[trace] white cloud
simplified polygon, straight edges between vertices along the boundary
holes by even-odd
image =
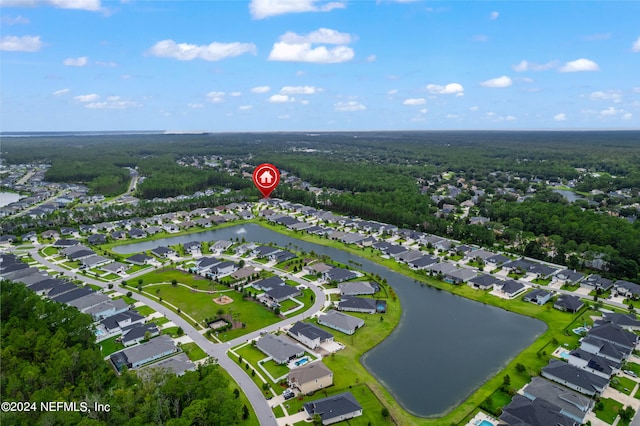
[[[495,11],[492,11],[490,14],[490,19],[492,20],[496,20],[499,16],[499,12]]]
[[[459,96],[463,95],[464,89],[462,85],[458,83],[450,83],[444,86],[433,84],[429,84],[425,87],[429,93],[436,94],[455,94]]]
[[[292,32],[288,32],[281,36],[278,42],[274,43],[272,50],[267,60],[276,61],[302,62],[321,63],[338,63],[348,61],[354,58],[354,53],[353,49],[345,45],[355,40],[352,35],[325,28],[321,28],[306,35],[299,35]],[[324,45],[313,47],[314,44],[334,44],[338,46],[330,48]]]
[[[100,0],[0,0],[0,6],[5,7],[24,7],[51,6],[62,9],[72,9],[92,11],[102,11]]]
[[[403,104],[406,105],[412,106],[417,105],[424,105],[426,102],[427,101],[423,98],[408,98],[403,101]]]
[[[428,110],[427,108],[421,108],[419,111],[420,113],[425,114],[429,111]]]
[[[557,61],[551,61],[544,64],[539,64],[530,62],[526,60],[522,60],[521,62],[511,67],[517,72],[534,71],[543,71],[551,69],[557,66]]]
[[[192,109],[200,109],[204,108],[204,105],[200,103],[190,103],[186,106]]]
[[[621,91],[617,90],[609,90],[607,91],[599,91],[593,92],[588,96],[592,100],[611,100],[615,103],[620,103],[622,99]]]
[[[388,91],[387,94],[392,96],[393,95],[394,95],[398,93],[398,90],[396,89],[392,89]]]
[[[366,60],[368,61],[366,62],[375,62],[377,60],[377,56],[374,54],[372,54],[368,56]]]
[[[355,39],[350,33],[342,33],[332,29],[325,28],[321,28],[306,35],[300,35],[293,32],[288,32],[280,36],[279,40],[288,44],[301,44],[305,43],[316,44],[331,44],[342,45],[351,43]]]
[[[307,105],[311,102],[310,101],[305,99],[304,99],[300,101],[300,104]]]
[[[624,114],[623,114],[621,118],[625,120],[627,120],[631,119],[633,115],[631,115],[633,114],[628,112]]]
[[[295,44],[290,44],[283,42],[278,42],[273,45],[273,48],[267,60],[274,61],[299,62],[320,63],[339,63],[351,60],[354,56],[354,52],[352,48],[345,46],[339,46],[329,49],[325,46],[320,46],[312,48],[309,43]]]
[[[54,97],[55,96],[59,96],[70,93],[71,90],[67,88],[63,89],[61,89],[53,92]]]
[[[349,101],[345,102],[338,102],[334,105],[334,109],[337,111],[345,112],[349,112],[365,110],[366,106],[356,101]]]
[[[217,91],[212,91],[206,94],[208,102],[216,103],[220,103],[225,101],[224,100],[225,92]]]
[[[505,118],[506,121],[513,121],[517,120],[517,117],[516,117],[512,115],[507,115]]]
[[[619,110],[618,110],[613,107],[607,107],[609,108],[600,111],[600,115],[605,116],[613,116],[623,111]]]
[[[35,52],[41,49],[43,45],[40,39],[40,36],[3,36],[0,40],[0,51],[14,51],[31,52]]]
[[[1,18],[1,22],[6,25],[10,25],[9,26],[18,24],[25,25],[30,23],[30,20],[20,15],[19,15],[15,17],[8,16],[4,16]]]
[[[266,93],[270,91],[270,87],[268,86],[258,86],[251,89],[252,94],[253,93]]]
[[[118,99],[113,100],[109,100],[105,102],[96,102],[90,103],[85,105],[85,108],[92,109],[125,109],[133,107],[138,107],[143,106],[136,102],[128,100],[119,100],[119,97],[114,97]]]
[[[564,113],[558,113],[552,118],[556,121],[565,121],[567,118],[566,114]]]
[[[83,67],[88,65],[88,57],[86,56],[81,56],[83,57],[73,58],[66,58],[63,62],[64,65],[67,66],[79,67]]]
[[[289,119],[290,117],[290,115],[288,114],[284,114],[277,116],[277,118],[282,119]]]
[[[253,107],[253,105],[243,105],[238,107],[238,109],[242,111],[247,111],[252,109]]]
[[[290,95],[291,94],[303,94],[307,95],[311,94],[315,94],[323,91],[323,89],[312,86],[285,86],[280,90],[280,94]]]
[[[500,77],[499,77],[487,80],[481,83],[482,88],[483,87],[492,88],[504,88],[508,87],[512,85],[512,80],[507,76],[502,76]]]
[[[312,12],[328,12],[334,9],[346,8],[344,4],[340,2],[326,2],[315,0],[252,0],[249,6],[250,13],[253,19],[262,19],[273,16],[291,13]]]
[[[472,106],[468,109],[471,111],[475,111],[473,112],[479,111],[479,107],[477,106]]]
[[[571,72],[594,71],[599,71],[599,65],[595,62],[591,60],[582,58],[576,60],[568,62],[562,67],[558,70],[561,72]]]
[[[207,61],[216,61],[227,58],[238,56],[246,53],[257,54],[256,46],[252,43],[242,43],[238,42],[226,43],[222,43],[214,42],[208,45],[197,45],[185,43],[177,43],[171,39],[167,39],[156,43],[149,49],[148,53],[154,56],[160,57],[171,58],[179,60],[186,60],[201,59]]]
[[[454,119],[459,118],[459,115],[455,114],[448,114],[444,117],[448,119]]]
[[[274,103],[279,103],[294,102],[295,100],[296,99],[287,95],[277,94],[273,94],[268,100],[269,102]]]
[[[242,93],[238,91],[235,91],[228,94],[233,97],[238,97],[242,95]]]
[[[632,44],[632,51],[635,52],[640,52],[640,36],[639,36],[636,41]]]
[[[79,102],[84,102],[82,103],[97,101],[100,97],[100,96],[96,94],[88,94],[86,95],[80,95],[73,98],[75,100]]]

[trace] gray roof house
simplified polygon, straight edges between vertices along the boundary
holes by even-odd
[[[537,399],[531,400],[523,396],[516,394],[508,405],[504,407],[500,416],[501,424],[524,426],[530,425],[561,426],[575,426],[575,420],[563,414],[561,408],[543,399]]]
[[[623,280],[618,280],[613,284],[615,292],[619,295],[628,298],[636,299],[640,298],[640,285],[635,283]]]
[[[323,426],[335,423],[362,415],[362,407],[349,391],[344,393],[313,401],[304,404],[304,409],[311,419],[317,414],[321,417]]]
[[[177,255],[176,251],[172,249],[165,246],[161,246],[151,250],[151,253],[157,257],[166,258],[170,256],[174,256]]]
[[[156,363],[150,365],[139,370],[139,375],[143,370],[160,369],[165,369],[169,370],[178,376],[184,375],[187,371],[195,371],[197,368],[196,364],[191,361],[185,353],[181,352],[172,357],[166,358]]]
[[[500,280],[491,275],[487,274],[482,274],[470,279],[467,283],[470,287],[478,289],[486,290],[490,290],[494,289],[494,285],[500,282]]]
[[[424,269],[428,266],[430,265],[438,262],[438,259],[434,257],[426,255],[425,255],[421,257],[407,262],[409,266],[413,269],[420,270]]]
[[[522,394],[524,397],[532,401],[537,400],[544,400],[556,406],[560,409],[560,413],[572,419],[580,424],[585,423],[585,418],[588,413],[594,406],[594,401],[576,392],[563,387],[543,378],[537,376],[532,378],[531,382],[523,389]]]
[[[108,332],[114,332],[120,330],[124,327],[128,326],[132,324],[145,322],[144,321],[146,318],[135,311],[131,310],[125,311],[105,318],[100,321],[100,325]]]
[[[604,278],[597,274],[594,274],[584,279],[580,282],[580,286],[583,287],[588,288],[592,290],[599,290],[606,291],[610,290],[613,286],[613,281],[606,278]]]
[[[278,276],[273,276],[268,278],[257,281],[252,283],[252,286],[257,289],[266,291],[271,289],[275,287],[284,285],[284,281]]]
[[[567,269],[559,271],[555,275],[555,277],[560,280],[567,282],[576,283],[583,279],[585,275],[581,273],[573,270]]]
[[[130,263],[137,265],[144,265],[149,263],[154,260],[153,257],[143,254],[136,254],[132,256],[131,256],[126,259],[125,260]]]
[[[632,351],[631,349],[619,347],[610,343],[591,337],[587,336],[581,340],[580,349],[612,361],[620,363],[628,357]]]
[[[278,364],[283,364],[295,358],[303,355],[305,351],[303,347],[293,342],[289,339],[283,336],[268,334],[264,334],[256,343],[257,348],[271,358]]]
[[[111,300],[109,297],[101,293],[93,292],[85,296],[75,299],[67,303],[69,305],[77,308],[80,312],[85,312],[86,310],[105,302]]]
[[[473,270],[469,268],[461,268],[449,272],[443,273],[444,277],[444,281],[449,283],[456,284],[460,284],[468,281],[473,278],[477,276],[477,273]]]
[[[616,325],[611,323],[600,323],[596,322],[589,332],[587,336],[604,341],[625,349],[629,349],[633,350],[638,342],[639,336],[634,333],[627,331]]]
[[[568,360],[569,364],[579,367],[589,372],[607,379],[610,379],[612,375],[617,373],[619,371],[621,364],[601,357],[599,356],[578,348],[570,352]]]
[[[84,311],[87,314],[91,315],[94,320],[100,320],[104,318],[119,314],[128,310],[130,306],[122,299],[118,299],[116,300],[110,300],[89,308]]]
[[[323,279],[328,282],[335,281],[339,283],[351,279],[358,277],[358,276],[355,272],[337,267],[335,267],[323,273]]]
[[[552,292],[537,288],[535,288],[524,296],[523,299],[525,301],[537,304],[541,306],[548,302],[552,296]]]
[[[585,305],[580,298],[576,296],[568,295],[563,294],[559,296],[553,307],[561,311],[574,312],[574,313],[581,309]]]
[[[159,329],[155,323],[137,323],[135,324],[129,325],[122,328],[122,343],[126,346],[130,346],[138,343],[146,337],[147,333],[149,333],[149,337],[153,337],[159,335]]]
[[[361,295],[371,295],[378,291],[378,285],[367,281],[355,281],[351,282],[341,283],[338,286],[341,295],[345,296],[346,295],[350,296]]]
[[[356,330],[364,326],[365,324],[364,320],[333,310],[328,311],[317,319],[317,323],[350,335],[354,334]]]
[[[609,322],[617,325],[625,329],[630,330],[640,330],[640,322],[634,314],[615,313],[611,312],[603,312],[603,318],[605,322]]]
[[[588,372],[578,367],[573,366],[559,360],[551,359],[548,365],[542,369],[541,375],[553,381],[586,395],[592,396],[601,394],[608,385],[609,381],[604,378]]]
[[[512,280],[504,281],[500,289],[502,293],[510,297],[514,297],[518,294],[525,290],[526,288],[522,283]]]
[[[134,346],[115,353],[110,356],[111,361],[114,365],[117,371],[120,373],[125,366],[131,369],[135,369],[147,363],[170,354],[176,352],[176,347],[172,339],[168,336],[162,335],[143,344]]]
[[[312,324],[299,321],[296,323],[289,329],[288,334],[308,347],[312,349],[315,349],[323,343],[333,341],[334,337],[332,334]]]
[[[287,381],[290,387],[295,388],[302,393],[306,393],[313,392],[333,384],[333,374],[331,370],[322,363],[322,361],[308,363],[302,366],[292,369],[287,376]]]
[[[377,304],[375,299],[354,297],[344,297],[338,304],[337,309],[341,311],[348,311],[365,313],[372,314],[376,313]]]
[[[283,301],[291,297],[300,296],[301,292],[298,288],[284,284],[275,286],[267,291],[263,294],[274,302],[278,303]]]

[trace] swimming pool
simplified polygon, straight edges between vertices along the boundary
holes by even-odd
[[[482,420],[479,424],[478,426],[496,426],[493,423],[487,420]]]
[[[304,357],[295,362],[296,367],[297,366],[299,366],[303,365],[308,362],[308,357]]]
[[[570,351],[566,350],[562,349],[564,350],[560,350],[559,353],[560,358],[565,359],[563,360],[568,360],[570,356]]]
[[[95,335],[98,337],[105,335],[105,332],[101,329],[96,329],[95,331]]]
[[[580,335],[583,333],[588,333],[589,329],[588,328],[583,326],[584,327],[579,327],[572,330],[575,334]]]

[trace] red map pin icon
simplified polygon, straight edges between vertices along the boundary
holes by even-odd
[[[264,198],[268,198],[269,196],[277,186],[280,180],[280,174],[277,168],[271,164],[267,163],[257,166],[253,173],[253,181],[255,185],[260,191],[263,194]]]

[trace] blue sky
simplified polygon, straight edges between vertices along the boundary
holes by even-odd
[[[1,35],[0,42],[0,131],[125,130],[192,130],[215,131],[454,129],[640,129],[640,2],[539,2],[443,2],[396,0],[288,0],[208,1],[0,0]]]

